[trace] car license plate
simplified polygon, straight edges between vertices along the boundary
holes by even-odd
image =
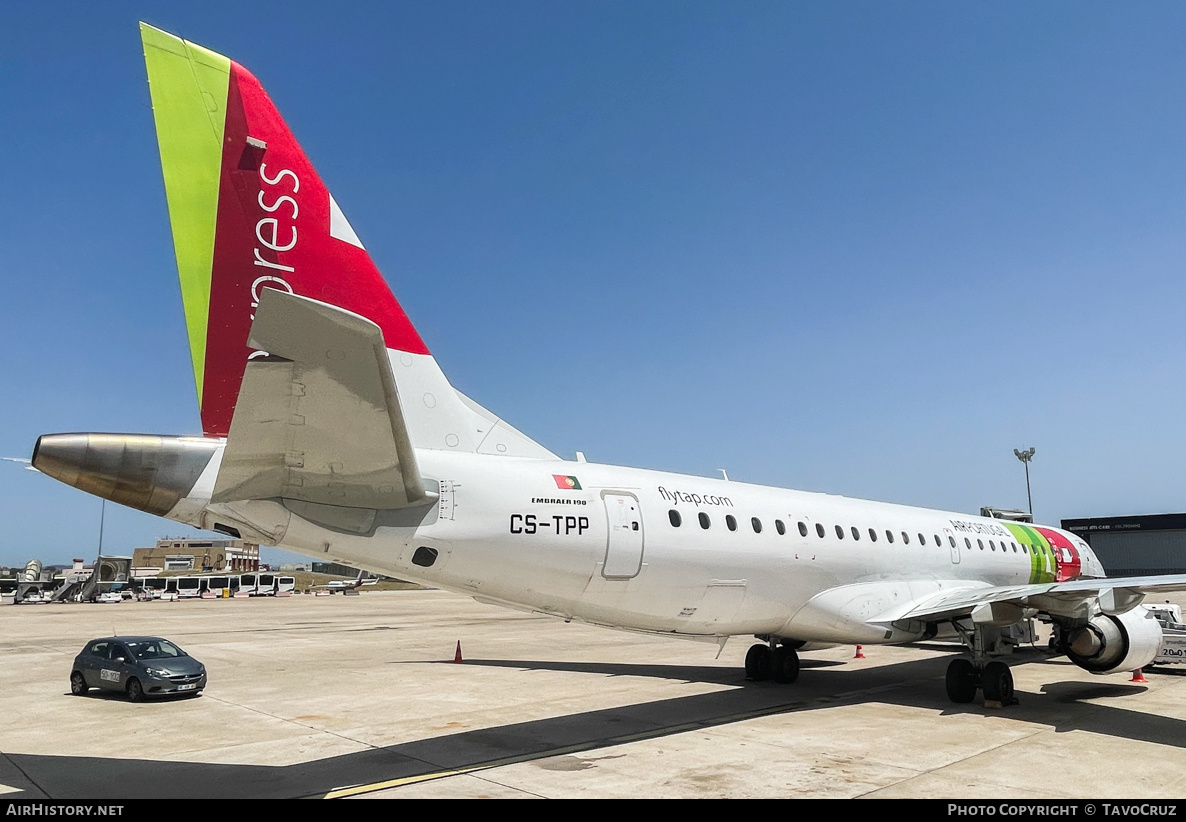
[[[191,684],[184,684],[179,686],[177,690],[189,690],[197,688],[196,682]]]

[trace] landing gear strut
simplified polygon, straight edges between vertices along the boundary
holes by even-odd
[[[772,640],[767,644],[754,644],[747,653],[745,663],[746,678],[755,681],[762,681],[771,679],[780,684],[791,684],[797,679],[800,666],[798,654],[791,646],[777,644],[777,640]]]

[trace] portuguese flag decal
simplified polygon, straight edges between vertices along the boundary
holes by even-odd
[[[582,490],[579,481],[575,476],[553,475],[556,484],[559,489],[568,490]]]

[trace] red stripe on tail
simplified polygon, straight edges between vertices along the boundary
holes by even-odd
[[[227,109],[213,265],[201,414],[204,432],[214,437],[227,435],[247,360],[254,352],[246,344],[260,288],[274,287],[334,305],[366,317],[381,327],[387,347],[421,355],[429,352],[366,251],[349,241],[352,232],[340,228],[332,237],[330,194],[259,82],[248,71],[232,62]]]

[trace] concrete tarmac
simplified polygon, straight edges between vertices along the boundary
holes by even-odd
[[[729,797],[1174,798],[1186,795],[1186,666],[1157,667],[1144,685],[1130,683],[1130,673],[1093,676],[1061,658],[1013,662],[1019,705],[1003,709],[951,705],[942,679],[954,646],[937,642],[908,647],[865,647],[865,660],[854,660],[852,646],[805,654],[797,684],[747,683],[741,665],[750,641],[734,637],[717,660],[717,646],[593,628],[480,604],[439,590],[270,599],[5,607],[0,615],[0,799],[183,797]],[[207,664],[210,684],[201,697],[132,704],[115,695],[70,696],[67,680],[72,659],[88,639],[113,633],[165,635]],[[464,664],[453,664],[456,642],[461,641]]]

